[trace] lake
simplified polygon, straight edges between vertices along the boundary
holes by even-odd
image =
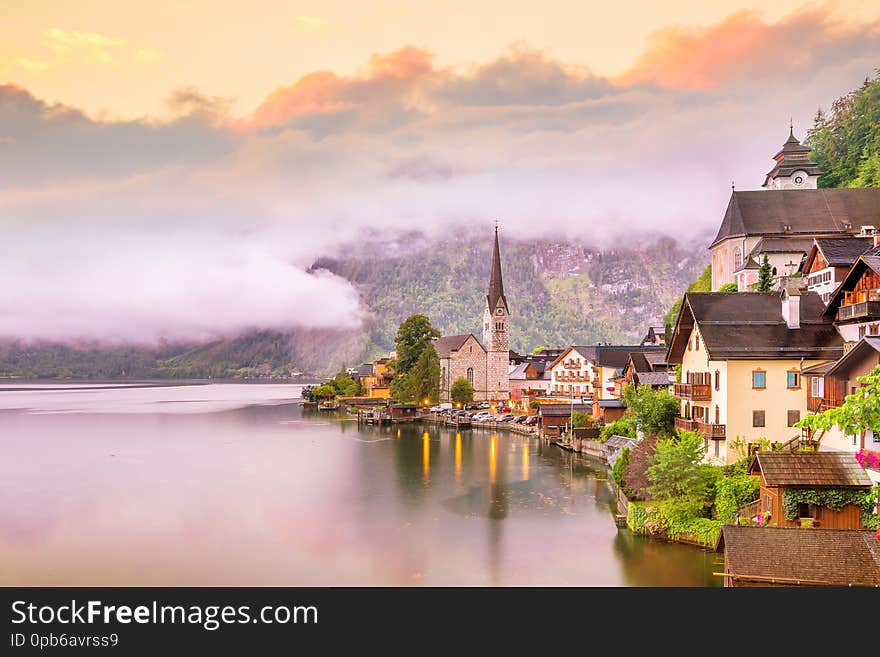
[[[613,523],[614,494],[605,468],[597,462],[526,437],[481,430],[454,431],[424,424],[362,429],[349,417],[302,411],[299,384],[223,384],[137,387],[47,382],[36,384],[0,382],[0,585],[277,585],[281,586],[466,585],[535,586],[720,586],[721,555],[634,536]]]

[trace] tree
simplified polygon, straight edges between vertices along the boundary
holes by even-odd
[[[719,292],[729,293],[733,293],[738,292],[738,285],[735,283],[726,283],[719,288]]]
[[[330,383],[335,389],[337,394],[341,396],[355,396],[359,394],[360,390],[359,384],[349,375],[348,375],[343,367],[339,374]]]
[[[707,476],[703,461],[705,450],[703,437],[699,433],[691,431],[682,431],[677,438],[669,438],[658,441],[653,454],[649,459],[650,464],[645,473],[650,483],[648,491],[656,499],[681,499],[704,502],[708,496],[710,480]]]
[[[768,292],[772,291],[773,284],[772,271],[767,254],[764,254],[761,264],[758,271],[758,280],[755,286],[756,291],[761,292]]]
[[[440,337],[440,332],[432,326],[428,317],[421,314],[414,314],[399,325],[395,340],[397,356],[396,370],[398,374],[407,374],[414,367],[426,346],[430,345],[433,338]]]
[[[623,391],[623,398],[627,408],[627,413],[633,416],[636,427],[642,430],[645,434],[671,436],[675,434],[674,419],[680,410],[680,401],[666,390],[655,390],[648,386],[635,387],[629,384]]]
[[[572,426],[575,428],[585,428],[592,427],[594,421],[591,415],[587,412],[575,411],[572,414]]]
[[[453,402],[465,404],[473,401],[474,395],[474,388],[467,378],[463,377],[459,377],[453,382],[450,393]]]
[[[430,403],[435,403],[439,400],[440,372],[439,358],[433,345],[429,343],[422,350],[417,361],[407,376],[407,399],[414,400],[419,403],[426,399]]]
[[[617,435],[632,438],[636,438],[635,418],[631,415],[627,414],[616,420],[602,427],[600,434],[602,439],[606,440],[612,436]]]
[[[843,404],[839,407],[830,409],[818,414],[809,415],[796,424],[797,427],[807,427],[813,429],[821,429],[828,430],[838,425],[845,435],[857,435],[868,429],[880,433],[880,364],[867,374],[856,379],[862,385],[851,394],[846,396]]]
[[[333,397],[337,394],[336,388],[330,383],[325,383],[313,388],[310,390],[311,401],[318,401]]]

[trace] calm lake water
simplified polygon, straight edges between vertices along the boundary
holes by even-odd
[[[690,547],[641,539],[615,527],[612,515],[613,493],[604,468],[592,461],[524,437],[479,430],[455,431],[414,425],[360,430],[352,419],[304,413],[298,402],[300,386],[223,384],[150,387],[96,387],[49,383],[33,386],[0,383],[0,585],[418,585],[719,586],[720,556]]]

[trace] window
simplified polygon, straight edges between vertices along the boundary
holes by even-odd
[[[474,369],[472,368],[468,368],[467,371],[467,379],[469,383],[473,386],[474,380]]]
[[[716,403],[715,408],[715,424],[720,424],[720,410],[718,405]]]
[[[789,410],[787,413],[787,427],[793,427],[796,423],[800,421],[800,410]]]
[[[716,440],[714,442],[714,453],[715,457],[720,457],[720,442],[722,441]]]
[[[766,389],[766,372],[760,369],[752,371],[752,389]]]
[[[863,325],[859,327],[858,331],[859,339],[861,339],[865,337],[866,333],[866,329],[865,325]]]
[[[689,351],[692,350],[693,347],[691,339],[690,341],[689,339],[688,348]]]
[[[868,334],[871,335],[876,335],[880,334],[880,324],[873,324],[869,326]]]
[[[791,370],[787,372],[787,388],[792,389],[800,388],[800,373],[796,370]]]
[[[720,373],[717,369],[714,374],[714,386],[716,391],[720,391]]]
[[[734,272],[740,269],[742,265],[743,261],[743,256],[741,247],[736,247],[734,253]]]
[[[775,276],[777,275],[777,269],[778,268],[774,267],[772,269],[772,275]]]
[[[816,376],[811,377],[811,396],[815,398],[822,398],[824,395],[824,377]]]
[[[765,410],[753,410],[753,427],[765,427]]]
[[[699,336],[695,336],[695,350],[698,351],[699,351],[700,347],[700,338]]]

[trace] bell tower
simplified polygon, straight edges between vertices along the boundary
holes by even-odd
[[[818,180],[823,171],[809,158],[810,148],[802,144],[793,134],[793,124],[790,124],[790,136],[779,151],[773,158],[776,162],[774,168],[766,174],[762,187],[769,190],[788,189],[816,189],[818,185]]]
[[[509,307],[504,293],[498,233],[498,227],[496,223],[490,277],[483,317],[483,344],[487,351],[487,374],[486,379],[488,399],[506,401],[509,397],[509,386],[508,371],[510,343],[509,338],[509,322],[510,316]]]

